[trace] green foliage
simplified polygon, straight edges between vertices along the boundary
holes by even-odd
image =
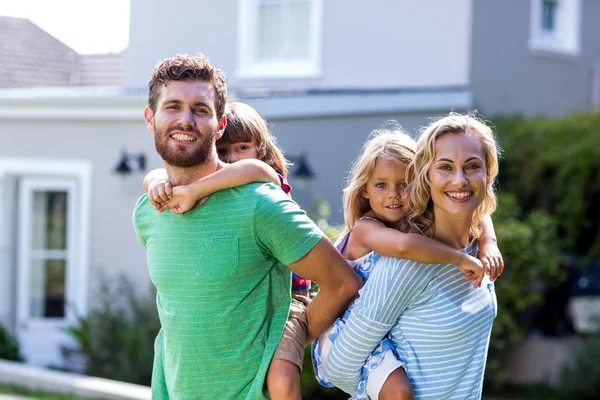
[[[583,339],[583,342],[576,345],[574,351],[575,356],[572,364],[565,367],[562,372],[561,377],[560,388],[566,399],[597,400],[600,393],[600,362],[600,332]]]
[[[494,223],[505,265],[504,274],[495,282],[498,304],[498,312],[493,328],[486,377],[492,385],[503,384],[503,378],[500,372],[500,358],[503,352],[509,345],[517,343],[525,336],[530,327],[526,312],[543,300],[543,289],[556,283],[562,278],[558,268],[557,254],[559,249],[555,218],[543,211],[536,210],[524,215],[514,195],[507,193],[499,195],[499,209],[494,216]]]
[[[304,399],[319,400],[344,400],[348,399],[348,395],[342,391],[336,388],[325,388],[318,383],[314,375],[310,352],[310,346],[305,347],[305,355],[303,364],[303,368],[301,376],[301,386],[302,396]]]
[[[600,214],[598,207],[600,200],[600,112],[577,114],[557,119],[552,119],[541,117],[530,119],[519,117],[498,118],[495,122],[500,144],[504,150],[504,161],[501,166],[500,188],[502,193],[511,192],[517,196],[520,204],[528,211],[538,208],[545,210],[556,217],[558,221],[558,231],[561,237],[560,249],[596,258],[600,256]]]
[[[0,359],[3,359],[15,361],[22,361],[22,360],[19,354],[19,344],[15,337],[11,335],[9,331],[2,325],[0,323]]]
[[[75,352],[81,354],[86,358],[85,373],[90,375],[150,386],[152,372],[154,340],[160,328],[153,292],[148,296],[138,297],[129,278],[122,276],[110,281],[106,278],[101,279],[97,297],[93,301],[95,307],[89,312],[87,317],[81,317],[75,326],[70,327],[67,331],[78,344],[78,349],[65,349],[65,354],[69,355]]]

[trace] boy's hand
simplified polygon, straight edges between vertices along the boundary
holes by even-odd
[[[153,182],[149,185],[148,192],[148,198],[151,203],[157,210],[172,197],[173,193],[172,186],[169,181],[163,180]]]
[[[177,214],[181,214],[191,210],[205,201],[208,197],[198,200],[195,198],[189,185],[183,185],[172,188],[171,196],[169,200],[163,203],[155,209],[159,212],[162,212],[170,208],[170,212]]]
[[[486,271],[489,274],[491,282],[495,280],[502,274],[504,268],[504,264],[502,256],[498,247],[496,241],[486,241],[481,243],[478,252],[478,257],[481,261]]]
[[[465,279],[475,281],[473,285],[474,288],[480,287],[484,276],[484,270],[483,265],[481,261],[467,254],[464,254],[463,261],[457,264],[458,269],[465,274]]]

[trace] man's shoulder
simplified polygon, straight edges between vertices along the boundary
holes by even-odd
[[[149,200],[148,195],[149,194],[145,193],[137,200],[135,207],[134,208],[133,215],[134,219],[142,213],[149,209],[154,209],[151,204]]]

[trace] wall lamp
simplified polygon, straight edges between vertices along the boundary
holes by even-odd
[[[293,162],[292,170],[290,176],[297,179],[298,183],[302,188],[306,188],[308,181],[313,179],[316,175],[309,164],[307,158],[306,153],[302,153],[298,156],[288,156],[291,162]]]
[[[130,174],[135,171],[145,171],[146,167],[146,158],[145,154],[141,153],[129,153],[125,150],[122,150],[120,159],[117,165],[113,171],[118,174],[122,176],[126,176]],[[137,169],[132,169],[130,165],[131,160],[137,162]]]

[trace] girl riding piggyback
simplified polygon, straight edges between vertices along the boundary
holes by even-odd
[[[478,259],[423,235],[404,233],[399,230],[402,221],[408,211],[406,168],[414,160],[416,142],[395,125],[391,127],[374,131],[354,164],[349,176],[348,185],[344,191],[344,216],[346,224],[346,231],[338,242],[338,249],[365,282],[373,270],[380,255],[404,259],[409,259],[428,264],[442,264],[453,263],[465,275],[465,279],[474,280],[474,287],[480,286],[485,270],[493,280],[501,271],[502,260],[495,242],[495,237],[491,220],[487,218],[483,226],[485,233]],[[368,362],[376,366],[369,374],[369,386],[359,387],[353,395],[353,399],[413,399],[412,388],[404,372],[402,362],[396,358],[388,342],[385,338],[377,353],[373,354]],[[312,355],[315,374],[321,384],[329,387],[334,386],[326,379],[324,371],[331,347],[353,309],[351,304],[342,317],[338,318],[330,329],[313,342]]]
[[[167,210],[179,214],[184,213],[201,204],[210,195],[220,190],[253,182],[271,182],[277,184],[286,194],[290,194],[291,188],[286,179],[290,163],[285,159],[274,138],[269,131],[265,120],[249,105],[239,102],[231,102],[226,109],[227,125],[222,136],[216,143],[216,148],[219,159],[229,165],[202,179],[189,185],[173,187],[168,181],[165,169],[158,169],[149,173],[144,180],[145,188],[148,192],[149,199],[159,213]],[[300,374],[303,362],[307,323],[306,308],[310,300],[308,294],[311,282],[292,273],[292,301],[288,318],[279,344],[272,359],[267,376],[267,385],[271,399],[301,399],[300,388]]]

